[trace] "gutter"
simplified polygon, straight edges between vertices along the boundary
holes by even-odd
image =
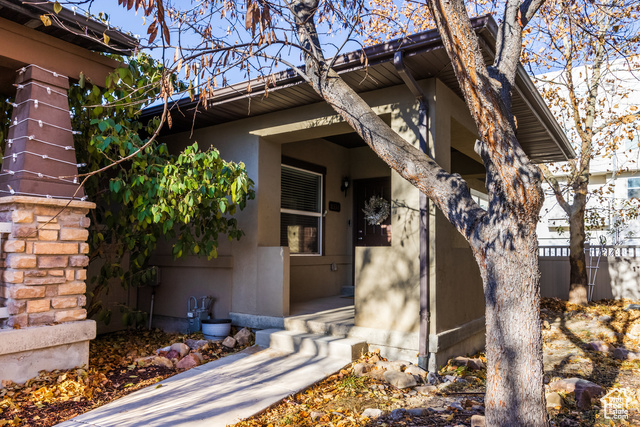
[[[420,210],[420,252],[419,256],[420,268],[420,311],[419,315],[420,319],[418,366],[425,370],[429,370],[429,338],[431,309],[430,298],[430,285],[429,262],[430,258],[429,231],[429,201],[425,194],[420,192],[419,200]],[[428,97],[404,63],[404,51],[397,51],[394,55],[394,65],[401,78],[419,103],[419,141],[420,149],[427,155],[432,157],[428,145]]]
[[[443,48],[441,38],[436,28],[427,31],[365,48],[364,54],[370,66],[390,61],[391,56],[403,51],[406,57],[433,50]],[[259,96],[265,89],[265,79],[253,79],[253,80],[236,83],[216,90],[213,97],[209,99],[208,107],[231,102],[238,99]],[[363,51],[357,51],[340,55],[333,64],[333,69],[340,74],[365,68],[362,61]],[[275,74],[276,85],[268,89],[271,92],[300,84],[305,81],[294,70],[288,69]],[[492,16],[486,15],[471,19],[472,28],[479,34],[485,35],[497,31],[497,25]],[[191,101],[188,97],[174,102],[182,108],[187,109],[195,107],[203,101],[197,100]],[[143,117],[151,117],[161,113],[163,105],[148,107],[144,109]],[[245,90],[250,82],[251,92]]]
[[[80,13],[75,12],[63,7],[57,15],[54,10],[54,4],[50,2],[44,2],[40,0],[0,0],[0,8],[5,7],[33,20],[40,21],[40,15],[47,14],[54,14],[63,24],[67,25],[70,29],[60,27],[54,22],[52,25],[76,37],[83,38],[99,47],[94,49],[102,52],[131,55],[140,43],[137,39],[113,28],[109,28],[104,24]],[[110,39],[110,46],[101,42],[102,34],[106,32]],[[33,28],[37,31],[45,32],[37,28]],[[88,35],[93,34],[94,38]]]

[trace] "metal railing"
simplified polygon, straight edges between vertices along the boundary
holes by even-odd
[[[584,249],[586,254],[592,257],[615,257],[636,258],[640,258],[640,246],[622,245],[609,245],[601,246],[588,246]],[[569,257],[570,252],[568,246],[539,246],[539,256],[544,257]]]

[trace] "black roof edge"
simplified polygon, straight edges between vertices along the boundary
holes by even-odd
[[[61,11],[56,14],[54,10],[54,3],[48,1],[36,0],[0,0],[0,6],[4,6],[33,19],[40,20],[40,15],[47,14],[55,15],[63,23],[70,28],[78,31],[78,36],[92,40],[100,45],[99,51],[125,55],[131,55],[138,46],[139,42],[135,37],[125,34],[115,28],[111,28],[104,24],[91,18],[63,7]],[[102,36],[105,32],[110,37],[109,46],[102,41]],[[96,36],[88,36],[89,31]],[[54,20],[51,25],[56,25]]]

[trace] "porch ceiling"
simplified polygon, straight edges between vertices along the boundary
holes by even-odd
[[[393,64],[393,56],[396,51],[403,51],[406,64],[416,79],[437,78],[462,97],[452,66],[437,31],[432,30],[408,37],[369,47],[364,50],[370,67],[364,67],[360,61],[361,51],[342,55],[335,63],[335,69],[356,92],[361,93],[403,84]],[[312,88],[292,71],[278,74],[276,88],[269,88],[269,97],[264,97],[264,82],[252,82],[252,93],[246,93],[246,82],[218,90],[205,109],[198,101],[180,100],[172,107],[180,112],[172,114],[173,125],[170,131],[165,128],[165,134],[209,126],[320,102],[323,101]],[[559,161],[576,156],[571,145],[525,72],[524,68],[519,66],[513,98],[513,110],[518,122],[517,136],[525,151],[534,162]],[[472,20],[472,24],[479,36],[487,65],[493,61],[497,25],[491,17],[481,17]],[[143,118],[161,114],[162,105],[144,110]]]

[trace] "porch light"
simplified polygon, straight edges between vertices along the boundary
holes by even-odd
[[[348,177],[343,177],[341,183],[341,192],[342,190],[345,194],[345,198],[347,195],[347,191],[349,187],[350,183],[350,181]]]

